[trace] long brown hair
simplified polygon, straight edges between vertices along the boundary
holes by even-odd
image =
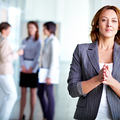
[[[38,25],[36,21],[29,21],[27,24],[27,29],[29,25],[29,24],[33,24],[37,29],[35,36],[34,41],[37,41],[39,37],[39,29]],[[29,32],[28,30],[28,35],[29,35],[26,39],[28,40],[30,36]]]
[[[101,14],[103,10],[114,10],[118,18],[118,28],[120,29],[120,11],[117,7],[108,5],[101,8],[101,9],[97,11],[97,12],[93,18],[92,22],[91,23],[92,29],[90,35],[92,42],[97,41],[98,41],[99,37],[99,28],[97,28],[99,20],[100,14]],[[117,33],[115,36],[115,40],[119,45],[120,43],[120,31],[119,29]]]

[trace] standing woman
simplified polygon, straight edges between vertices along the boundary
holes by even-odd
[[[0,93],[3,93],[4,97],[4,98],[0,98],[1,102],[0,111],[0,120],[9,120],[9,118],[11,114],[13,108],[17,98],[17,94],[14,82],[13,75],[14,72],[12,62],[14,61],[12,60],[18,59],[19,54],[20,55],[23,55],[23,51],[21,48],[18,52],[14,52],[13,54],[10,44],[6,38],[9,36],[10,32],[11,26],[10,24],[6,22],[2,22],[0,25],[0,33],[1,31],[0,40],[0,89],[1,89]],[[1,94],[0,96],[1,97]]]
[[[53,83],[52,85],[51,81],[52,76],[54,76],[56,69],[59,69],[59,42],[55,35],[56,25],[55,23],[51,22],[46,22],[44,25],[44,31],[43,29],[44,34],[49,38],[45,39],[45,42],[42,54],[41,68],[48,68],[49,71],[48,72],[47,77],[45,81],[47,82],[43,84],[44,83],[39,83],[38,86],[38,96],[40,100],[43,112],[43,114],[44,120],[53,120],[54,118],[54,114],[55,104],[53,90]],[[46,101],[45,93],[44,95],[45,91],[48,99]]]
[[[119,32],[120,26],[120,11],[117,7],[113,6],[104,6],[96,13],[93,19],[91,24],[92,28],[90,36],[93,43],[87,44],[78,44],[74,52],[68,80],[68,86],[69,94],[73,97],[79,97],[76,110],[74,117],[75,119],[80,120],[120,120],[120,61],[119,63],[120,57],[120,30]]]
[[[31,111],[30,115],[29,120],[31,120],[33,119],[33,115],[36,101],[36,90],[38,82],[38,66],[39,68],[38,63],[38,58],[40,54],[41,43],[39,37],[39,30],[37,22],[33,21],[29,21],[31,22],[28,22],[27,26],[28,30],[28,36],[27,38],[23,40],[22,45],[26,46],[25,47],[24,51],[24,55],[20,57],[22,58],[20,60],[21,66],[20,80],[21,92],[21,100],[20,115],[19,120],[22,120],[25,116],[23,115],[25,106],[26,105],[26,101],[27,87],[30,87],[30,103]]]

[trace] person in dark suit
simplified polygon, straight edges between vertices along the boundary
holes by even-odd
[[[120,24],[120,11],[117,7],[108,5],[103,7],[95,14],[91,24],[92,28],[90,35],[92,42],[93,43],[85,44],[79,44],[76,48],[73,55],[73,59],[71,65],[68,80],[68,88],[69,94],[73,97],[79,97],[76,110],[75,113],[74,118],[78,120],[120,120],[120,61],[119,63],[120,57]]]

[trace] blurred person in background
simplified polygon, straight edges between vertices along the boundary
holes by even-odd
[[[1,102],[0,111],[0,120],[9,120],[9,118],[11,114],[13,108],[17,98],[17,94],[14,82],[13,75],[14,72],[12,62],[14,61],[12,60],[18,59],[19,54],[20,55],[23,55],[23,50],[21,49],[16,52],[13,52],[9,42],[8,43],[7,37],[9,36],[10,32],[11,26],[10,24],[6,22],[2,22],[0,25],[0,33],[1,31],[0,40],[0,93],[2,94],[3,92],[4,97],[5,98],[0,98],[2,101],[0,101]],[[1,95],[0,96],[1,97]]]
[[[41,44],[39,36],[39,30],[37,22],[33,21],[29,21],[31,22],[28,22],[27,26],[28,30],[28,37],[23,40],[22,45],[24,45],[25,49],[24,47],[24,56],[23,54],[20,58],[21,69],[20,78],[21,95],[21,100],[20,113],[19,120],[25,119],[24,110],[26,103],[26,99],[27,89],[29,86],[30,90],[30,105],[31,111],[30,115],[29,120],[33,120],[33,115],[36,102],[36,90],[38,82],[38,59],[40,54]]]
[[[42,53],[42,59],[40,63],[41,63],[41,68],[47,68],[48,70],[47,78],[45,79],[46,83],[39,83],[38,86],[38,96],[42,107],[44,120],[53,120],[54,118],[55,106],[54,93],[53,89],[52,76],[56,75],[55,74],[56,69],[59,69],[59,41],[55,35],[56,28],[56,24],[53,22],[47,22],[42,26],[44,27],[43,31],[44,33],[47,37],[44,41],[44,45]],[[46,100],[45,94],[46,93],[47,98]]]

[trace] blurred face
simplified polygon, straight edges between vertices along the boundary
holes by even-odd
[[[37,31],[37,29],[35,25],[33,24],[29,24],[28,27],[28,31],[30,35],[31,36],[35,36]]]
[[[49,36],[52,34],[47,30],[46,25],[45,27],[44,25],[43,30],[44,35]]]
[[[99,19],[99,23],[97,27],[98,29],[99,27],[99,36],[105,38],[113,38],[113,40],[118,30],[118,19],[117,15],[114,10],[106,10],[102,12]]]
[[[9,28],[2,30],[2,32],[1,32],[5,37],[9,36],[11,27],[7,27]]]

